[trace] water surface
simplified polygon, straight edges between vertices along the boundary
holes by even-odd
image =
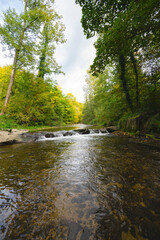
[[[97,135],[74,136],[59,138],[52,140],[8,146],[0,147],[0,239],[15,240],[23,239],[52,240],[58,240],[62,239],[69,240],[160,240],[160,152],[156,150],[130,142],[129,138],[117,137],[103,134]]]

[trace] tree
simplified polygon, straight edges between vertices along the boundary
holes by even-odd
[[[4,103],[4,99],[5,99],[8,86],[11,74],[11,67],[9,66],[5,66],[7,67],[0,67],[0,109],[2,109]]]
[[[0,32],[2,43],[7,45],[13,56],[13,60],[12,71],[8,88],[3,108],[1,114],[4,114],[11,95],[12,87],[13,86],[16,72],[17,69],[21,68],[35,65],[36,41],[41,28],[43,24],[47,21],[49,21],[51,10],[48,10],[54,2],[54,0],[25,0],[23,1],[24,7],[24,11],[18,15],[14,10],[7,10],[4,14],[4,22],[3,26],[0,26]]]
[[[88,73],[86,78],[85,93],[85,101],[83,115],[84,113],[84,122],[94,124],[92,123],[101,124],[114,124],[119,120],[122,115],[122,114],[126,109],[126,105],[124,99],[124,94],[121,94],[120,87],[120,86],[117,82],[117,74],[112,72],[111,69],[106,69],[104,72],[97,77],[93,77],[92,75]]]
[[[53,57],[55,50],[55,42],[56,44],[60,43],[64,43],[65,42],[63,34],[64,29],[64,25],[60,22],[60,17],[51,7],[49,3],[47,5],[46,11],[48,12],[48,16],[45,20],[42,30],[39,37],[40,40],[38,44],[38,52],[39,58],[38,71],[38,76],[44,78],[45,74],[58,73],[62,73],[60,70],[60,65],[59,67],[56,61]]]
[[[102,0],[98,1],[90,0],[91,1],[83,0],[76,0],[82,8],[82,24],[84,31],[88,38],[92,36],[96,33],[98,34],[98,39],[95,45],[97,52],[93,65],[91,67],[91,72],[96,75],[103,72],[109,62],[115,62],[120,69],[120,77],[126,98],[131,111],[133,112],[133,105],[128,86],[126,75],[126,64],[128,64],[129,58],[132,60],[136,84],[136,96],[137,106],[139,106],[138,72],[136,57],[138,52],[142,54],[146,46],[159,45],[160,17],[160,3],[156,0],[151,0],[147,1],[143,0],[138,1],[134,0]]]
[[[38,77],[34,74],[28,71],[18,69],[16,73],[14,85],[12,91],[12,96],[7,107],[7,114],[5,115],[5,119],[10,120],[17,124],[24,125],[44,125],[51,126],[59,124],[63,124],[72,123],[78,122],[81,114],[81,109],[80,111],[81,104],[76,101],[74,96],[71,93],[67,96],[64,95],[61,90],[51,79]],[[6,67],[0,68],[0,109],[1,109],[9,81],[10,75],[12,70],[10,66]]]
[[[70,105],[71,110],[72,108],[73,116],[73,120],[71,120],[75,123],[83,122],[82,121],[82,110],[83,104],[80,103],[76,101],[76,98],[72,95],[74,94],[68,93],[67,95],[67,99]]]

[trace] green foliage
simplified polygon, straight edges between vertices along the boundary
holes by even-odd
[[[82,25],[87,38],[89,38],[96,34],[98,38],[95,44],[96,52],[96,56],[93,63],[90,68],[91,75],[92,74],[98,78],[94,81],[90,75],[90,79],[94,84],[87,82],[89,89],[89,94],[85,104],[84,111],[86,121],[92,121],[111,123],[117,122],[121,118],[136,113],[141,114],[145,112],[149,115],[152,116],[159,112],[160,104],[159,96],[160,92],[159,80],[160,64],[160,2],[156,0],[150,0],[146,1],[142,0],[138,1],[134,0],[107,0],[105,1],[101,0],[97,1],[93,0],[76,0],[76,3],[79,3],[82,8]],[[111,64],[114,70],[114,77],[110,78],[109,80],[112,84],[108,85],[108,77],[105,77],[109,88],[106,92],[104,85],[99,92],[98,88],[103,81],[103,77],[102,76]]]
[[[14,128],[18,129],[18,125],[14,120],[9,118],[6,116],[0,116],[0,129],[4,130],[9,129],[13,129]]]
[[[72,122],[77,123],[83,122],[82,121],[82,114],[83,104],[80,103],[76,101],[76,98],[72,95],[74,94],[69,93],[67,94],[67,98],[70,108],[71,110],[72,108]]]
[[[106,69],[103,74],[100,74],[98,78],[91,76],[89,73],[86,79],[85,94],[86,92],[86,101],[85,103],[83,112],[84,116],[84,122],[89,123],[96,123],[101,125],[104,124],[113,124],[119,120],[119,119],[122,115],[124,111],[127,111],[127,107],[124,94],[122,94],[120,87],[120,85],[116,83],[116,79],[113,75],[110,69],[110,72]]]
[[[147,127],[147,131],[152,132],[160,133],[160,114],[157,114],[152,117],[151,118],[149,123]]]
[[[64,43],[64,35],[63,37],[64,26],[60,21],[60,17],[48,4],[47,8],[48,16],[45,20],[42,30],[40,31],[39,38],[39,42],[37,46],[37,52],[40,57],[39,58],[38,70],[39,70],[38,76],[44,78],[45,74],[57,73],[61,73],[60,68],[57,63],[53,56],[54,56],[55,50],[55,44],[62,43]]]
[[[135,113],[131,113],[126,102],[125,95],[122,91],[120,81],[118,82],[117,75],[119,74],[114,69],[111,73],[111,69],[107,70],[107,68],[102,75],[101,73],[98,77],[94,77],[88,73],[86,80],[85,90],[86,96],[85,95],[86,100],[84,106],[83,115],[84,113],[84,122],[88,123],[104,125],[118,125],[123,121],[125,122],[132,119],[134,123],[134,119],[139,119],[140,123],[141,130],[151,131],[155,132],[159,132],[160,122],[159,113],[160,105],[160,101],[158,97],[160,94],[160,86],[156,85],[156,87],[153,85],[152,87],[152,82],[147,77],[146,79],[140,78],[139,87],[140,85],[141,100],[140,102],[141,106]],[[130,70],[130,75],[126,76],[130,81],[130,92],[133,99],[134,106],[136,106],[136,100],[134,97],[134,82],[132,78],[132,73]]]
[[[53,56],[55,49],[55,43],[63,42],[63,33],[64,27],[59,20],[60,18],[56,12],[53,9],[54,0],[42,0],[38,1],[32,0],[23,0],[24,11],[18,14],[13,8],[13,10],[9,9],[3,15],[3,25],[0,25],[0,35],[2,44],[8,47],[13,57],[13,61],[12,70],[4,104],[4,106],[2,109],[1,114],[4,114],[7,110],[8,105],[15,79],[17,69],[26,69],[28,70],[30,66],[31,68],[40,70],[38,76],[44,78],[45,74],[53,72],[58,73],[60,72],[60,68],[57,63]],[[40,118],[40,115],[36,115],[34,112],[35,118]],[[37,58],[39,59],[39,63],[37,63]],[[26,118],[25,121],[29,121]]]
[[[41,25],[44,20],[44,13],[42,1],[38,1],[38,3],[33,9],[34,3],[35,2],[30,0],[28,1],[24,1],[24,11],[21,13],[16,13],[15,9],[11,10],[12,9],[8,9],[4,14],[3,21],[3,25],[0,25],[0,35],[2,44],[10,50],[11,55],[15,58],[16,58],[16,62],[14,62],[14,68],[19,68],[29,66],[33,67],[35,63],[35,58],[36,42],[35,40],[38,35]]]
[[[77,117],[75,114],[75,109],[77,109],[77,103],[73,95],[72,94],[73,101],[67,96],[63,95],[61,90],[58,86],[54,85],[50,79],[44,79],[36,76],[28,71],[18,70],[16,75],[15,84],[12,93],[10,102],[8,106],[8,110],[4,121],[4,125],[6,121],[8,127],[12,126],[15,123],[19,125],[30,126],[40,125],[53,126],[58,124],[62,125],[63,124],[75,123],[80,117],[80,109]],[[0,95],[0,105],[2,108],[5,95],[9,82],[9,76],[11,71],[11,67],[0,68],[0,92],[4,94]],[[12,123],[11,119],[13,119],[13,123]]]
[[[82,112],[80,103],[76,102],[75,96],[64,96],[60,88],[52,83],[46,76],[52,73],[61,73],[60,69],[54,57],[56,44],[64,42],[64,35],[63,37],[64,26],[60,21],[60,17],[53,8],[54,0],[41,0],[37,1],[33,0],[23,0],[24,11],[20,13],[10,9],[4,12],[3,25],[0,25],[0,32],[1,42],[8,47],[14,59],[13,66],[11,67],[0,68],[0,104],[1,114],[5,113],[8,120],[13,119],[17,124],[24,125],[54,125],[55,123],[64,124],[79,122],[82,117]],[[29,67],[32,69],[38,70],[38,77],[28,71]]]
[[[8,67],[0,67],[0,108],[1,110],[3,105],[3,101],[5,98],[9,82],[11,73],[11,67],[7,66]]]

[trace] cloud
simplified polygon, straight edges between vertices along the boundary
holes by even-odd
[[[81,102],[83,102],[83,93],[84,77],[84,71],[78,68],[75,69],[75,70],[70,73],[69,73],[64,77],[61,78],[61,80],[59,80],[60,86],[61,86],[63,91],[65,94],[69,93],[73,93],[77,100]]]
[[[8,57],[9,53],[9,51],[5,51],[4,53],[2,45],[0,45],[0,66],[4,66],[11,65],[13,61],[12,58],[10,58]]]
[[[64,93],[70,92],[75,96],[78,101],[83,102],[84,100],[83,87],[85,82],[85,78],[86,72],[89,67],[92,63],[95,56],[95,50],[93,44],[97,38],[88,39],[88,41],[84,35],[83,30],[81,24],[81,10],[79,6],[80,5],[76,5],[74,0],[57,0],[56,5],[56,9],[59,14],[63,15],[63,21],[66,26],[66,32],[67,42],[63,45],[57,47],[56,54],[56,58],[59,64],[63,66],[63,71],[67,74],[64,76],[58,76],[54,77],[58,80],[59,85],[61,86]]]

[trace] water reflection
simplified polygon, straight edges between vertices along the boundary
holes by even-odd
[[[133,240],[137,239],[142,240],[160,240],[160,179],[159,175],[160,165],[160,153],[153,150],[130,143],[126,138],[107,136],[91,136],[87,135],[76,138],[61,139],[54,141],[39,142],[30,144],[7,146],[0,149],[0,239],[39,239],[98,240],[104,239],[109,240]]]

